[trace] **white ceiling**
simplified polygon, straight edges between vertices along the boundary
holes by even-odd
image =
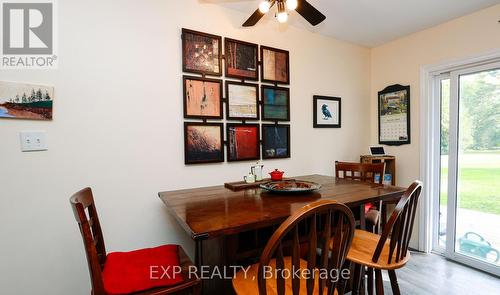
[[[369,47],[375,47],[395,39],[443,23],[447,21],[499,3],[500,0],[307,0],[328,17],[326,20],[315,28],[310,25],[295,12],[290,13],[289,23],[321,34]],[[261,0],[201,0],[200,2],[213,3],[248,13],[249,17],[257,7]],[[272,17],[273,13],[266,17]],[[242,19],[242,23],[246,20]]]

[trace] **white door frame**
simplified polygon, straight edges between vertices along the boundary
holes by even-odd
[[[500,62],[491,61],[489,63],[476,66],[470,66],[465,69],[460,70],[456,70],[451,73],[450,94],[450,111],[449,136],[448,179],[448,184],[447,225],[447,230],[446,249],[445,253],[446,257],[454,260],[488,272],[500,277],[500,271],[498,267],[486,262],[458,253],[455,248],[456,234],[456,219],[457,197],[458,166],[459,144],[459,107],[460,103],[459,90],[459,79],[461,75],[473,74],[495,68],[500,68]]]
[[[468,57],[432,65],[425,65],[420,68],[420,177],[423,181],[424,185],[421,198],[422,200],[419,212],[419,250],[428,253],[433,250],[432,239],[436,233],[433,221],[436,219],[435,212],[435,203],[431,196],[435,196],[439,194],[440,152],[439,144],[440,140],[440,97],[436,95],[435,77],[445,73],[468,67],[477,66],[500,61],[500,50],[492,51]]]

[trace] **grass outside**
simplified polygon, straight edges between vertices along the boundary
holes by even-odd
[[[459,156],[459,164],[458,191],[459,197],[458,208],[474,210],[487,213],[491,213],[500,215],[500,151],[485,151],[483,152],[467,152]],[[447,160],[447,156],[442,156],[441,181],[441,194],[440,199],[441,205],[447,205],[447,179],[448,175]]]

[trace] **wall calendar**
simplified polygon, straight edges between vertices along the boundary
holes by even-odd
[[[379,144],[394,145],[410,144],[410,86],[405,86],[396,84],[387,87],[378,93],[378,115],[379,137]]]

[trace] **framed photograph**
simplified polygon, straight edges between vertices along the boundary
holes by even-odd
[[[223,119],[222,81],[220,80],[188,76],[183,76],[183,100],[184,118],[215,119]]]
[[[261,88],[262,110],[262,120],[279,121],[290,121],[290,92],[289,88],[285,88],[262,85]]]
[[[259,120],[259,112],[258,103],[259,99],[258,90],[258,85],[238,82],[234,82],[226,81],[226,90],[227,102],[226,107],[227,119],[246,120]]]
[[[231,124],[227,124],[227,155],[228,161],[260,160],[260,128],[259,124]]]
[[[262,124],[262,144],[263,158],[265,159],[286,158],[290,158],[290,125],[266,124]]]
[[[258,81],[258,45],[256,44],[236,40],[228,38],[225,38],[225,75],[226,77]]]
[[[313,98],[313,128],[341,128],[341,97],[316,96],[316,94]]]
[[[397,84],[387,87],[378,93],[378,110],[379,144],[396,145],[410,144],[410,86],[405,86]]]
[[[290,81],[289,76],[289,52],[285,50],[278,49],[264,46],[260,46],[260,54],[262,62],[261,71],[261,82],[279,83],[288,85]]]
[[[26,83],[8,82],[0,81],[0,118],[24,119],[35,120],[52,120],[54,92],[54,87]]]
[[[208,123],[184,122],[185,144],[185,164],[209,163],[220,162],[224,162],[223,124],[224,123]]]
[[[221,64],[222,50],[222,38],[219,36],[209,34],[186,29],[182,29],[182,48],[183,70],[185,72],[196,73],[208,75],[221,76],[222,74]]]

